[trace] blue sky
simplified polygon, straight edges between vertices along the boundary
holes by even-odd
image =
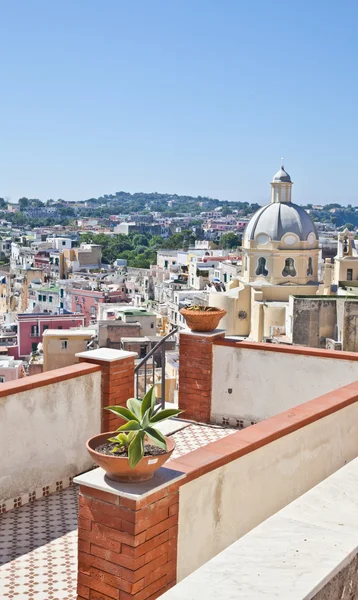
[[[355,1],[307,0],[288,2],[221,0],[62,0],[58,3],[47,0],[0,1],[0,196],[9,196],[14,200],[21,196],[78,200],[120,190],[179,193],[263,203],[269,199],[269,182],[284,155],[286,167],[294,182],[293,197],[297,203],[318,202],[358,203],[356,172],[357,168],[358,38],[356,31],[358,5]]]

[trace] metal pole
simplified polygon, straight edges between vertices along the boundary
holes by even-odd
[[[145,362],[144,365],[144,385],[143,398],[146,393],[147,376],[147,362]]]
[[[165,377],[166,371],[165,358],[165,343],[163,343],[162,348],[162,353],[161,351],[162,357],[162,373],[161,394],[161,404],[163,410],[165,407]]]

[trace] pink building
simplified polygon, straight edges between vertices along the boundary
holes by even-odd
[[[69,292],[71,295],[71,308],[73,312],[82,313],[85,319],[85,325],[89,325],[91,321],[97,320],[97,307],[98,303],[112,303],[127,302],[127,295],[125,283],[123,285],[118,287],[118,289],[111,291],[85,290],[81,289],[73,289]]]
[[[80,313],[75,314],[71,313],[67,314],[28,313],[27,313],[17,314],[18,328],[18,356],[21,357],[27,356],[37,349],[38,344],[42,341],[43,332],[47,329],[67,329],[77,327],[83,327],[85,323],[85,319],[84,315]]]

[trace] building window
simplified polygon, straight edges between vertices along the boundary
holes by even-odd
[[[4,376],[0,376],[0,383],[5,383],[5,377]]]
[[[80,304],[76,304],[76,312],[81,312],[81,305]]]
[[[49,302],[52,303],[53,301],[53,297],[51,296],[49,296]]]
[[[352,281],[353,279],[353,269],[351,268],[349,269],[347,269],[347,281]]]
[[[49,327],[49,325],[44,325],[43,328],[43,332],[47,330]]]
[[[62,289],[60,289],[60,297],[63,298],[64,296],[64,290]]]
[[[348,238],[346,235],[343,242],[343,250],[344,254],[348,254],[349,249],[348,244]]]
[[[283,270],[282,271],[282,275],[285,277],[290,276],[294,278],[297,274],[294,263],[294,259],[292,258],[287,258],[285,261],[285,265]]]
[[[256,271],[256,275],[261,275],[266,276],[268,275],[268,271],[266,267],[266,258],[262,257],[261,256],[258,260],[258,263]]]
[[[38,336],[38,330],[36,325],[32,325],[31,328],[31,336],[34,337]]]
[[[62,330],[63,329],[62,325],[60,325],[56,328]]]
[[[43,295],[42,297],[42,301],[45,302],[46,300],[46,295]]]
[[[150,325],[151,329],[154,329],[154,323],[151,323]]]
[[[60,302],[60,308],[63,309],[64,305],[63,307],[63,302]]]
[[[35,342],[33,342],[32,345],[32,352],[36,352],[37,351],[37,347],[39,345]]]
[[[308,259],[307,276],[312,276],[313,274],[313,264],[312,257],[309,257]]]
[[[95,306],[91,306],[90,308],[90,312],[91,316],[95,316],[96,314],[96,308]]]
[[[168,260],[165,260],[164,267],[166,270],[168,267]]]
[[[42,296],[40,293],[38,296],[38,301],[41,302],[42,300]]]
[[[67,350],[68,348],[68,340],[61,340],[61,350]]]

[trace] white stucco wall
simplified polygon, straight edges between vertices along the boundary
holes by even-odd
[[[358,380],[358,361],[315,357],[309,355],[241,348],[237,346],[214,346],[213,361],[213,381],[211,415],[213,421],[222,422],[222,417],[244,420],[244,426],[268,418],[343,386]]]
[[[0,501],[15,497],[60,480],[67,476],[73,476],[90,468],[92,463],[85,446],[87,439],[100,431],[101,381],[101,372],[96,372],[24,391],[0,398],[0,440],[1,458],[0,481]]]
[[[336,471],[358,455],[358,403],[355,403],[233,461],[182,486],[179,493],[178,582],[187,576],[253,528]]]

